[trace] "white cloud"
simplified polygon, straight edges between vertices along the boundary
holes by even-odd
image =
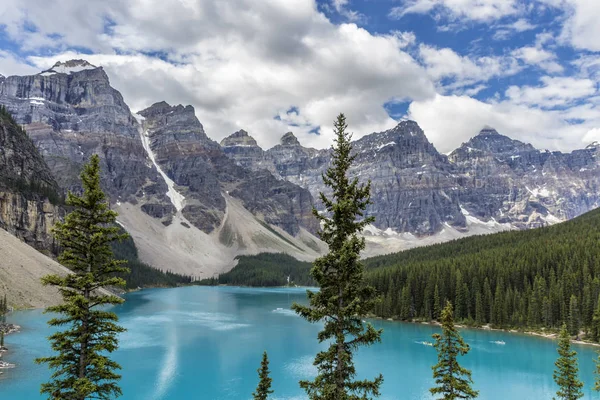
[[[476,21],[481,22],[496,20],[506,16],[516,14],[518,9],[516,0],[414,0],[406,2],[403,6],[393,7],[389,13],[389,18],[400,19],[406,14],[415,13],[423,14],[433,11],[438,11],[445,13],[452,19],[460,19],[465,18]]]
[[[425,71],[402,49],[415,39],[409,34],[374,35],[354,24],[334,25],[318,11],[314,1],[298,0],[239,0],[224,2],[203,1],[174,3],[160,0],[134,0],[117,4],[111,12],[111,30],[97,29],[94,40],[84,40],[77,45],[97,49],[97,53],[89,56],[65,51],[51,57],[30,57],[40,69],[46,68],[59,59],[85,58],[94,64],[104,66],[114,86],[123,93],[125,99],[135,111],[159,101],[194,105],[199,118],[212,138],[220,139],[241,128],[247,129],[265,148],[275,144],[284,132],[292,129],[304,144],[320,147],[328,146],[332,140],[331,123],[339,111],[348,114],[351,129],[358,135],[389,128],[396,123],[385,111],[383,104],[391,99],[422,100],[435,95],[435,88]],[[299,109],[298,117],[307,123],[295,128],[273,118],[294,106]],[[164,52],[172,63],[137,52]],[[322,126],[320,136],[307,132],[314,126]],[[121,54],[104,51],[105,46],[118,48]],[[61,15],[61,20],[71,20],[75,15]],[[68,23],[54,28],[68,30]]]
[[[538,47],[527,46],[517,49],[512,52],[513,56],[521,60],[527,64],[539,67],[550,73],[558,73],[563,71],[564,69],[557,61],[557,56],[551,52]]]
[[[410,105],[408,113],[409,118],[416,120],[424,130],[428,137],[440,152],[449,152],[478,133],[485,126],[492,126],[502,134],[522,141],[531,143],[538,148],[569,150],[582,147],[582,141],[591,138],[585,134],[600,122],[596,110],[596,119],[588,121],[582,124],[569,124],[563,117],[560,112],[547,111],[507,102],[495,103],[487,103],[465,96],[445,96],[439,95],[432,99],[423,101],[415,101]]]
[[[564,0],[559,4],[567,9],[568,17],[564,24],[561,37],[569,42],[576,48],[594,51],[600,51],[600,24],[597,22],[600,21],[600,2],[596,0]]]
[[[336,12],[345,17],[348,21],[353,22],[362,22],[367,18],[362,14],[354,10],[349,9],[348,6],[351,0],[331,0],[332,5]]]
[[[493,36],[494,40],[506,40],[510,37],[515,33],[519,33],[535,29],[538,25],[531,24],[527,19],[523,18],[519,18],[519,19],[509,24],[504,24],[498,25],[498,29],[496,31]]]
[[[0,74],[6,76],[22,74],[33,74],[39,72],[36,68],[26,63],[11,53],[0,49]]]
[[[447,88],[453,89],[471,85],[475,83],[484,82],[495,77],[512,75],[516,73],[521,69],[515,59],[510,57],[505,57],[487,56],[475,58],[460,55],[450,48],[444,48],[440,49],[425,45],[419,46],[419,53],[428,73],[434,80],[439,81],[445,78],[450,78],[454,81]]]
[[[597,92],[595,83],[588,79],[581,79],[570,77],[546,77],[540,78],[542,85],[537,87],[529,86],[510,86],[506,91],[506,95],[513,103],[539,106],[545,108],[551,108],[559,106],[565,107],[577,100],[585,98],[593,95]]]

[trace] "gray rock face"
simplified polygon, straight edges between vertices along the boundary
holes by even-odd
[[[308,191],[288,182],[277,180],[270,172],[266,171],[256,174],[243,167],[243,163],[237,164],[230,159],[220,145],[207,137],[201,124],[196,117],[193,107],[171,106],[163,102],[155,104],[139,113],[145,118],[143,123],[150,141],[150,145],[162,169],[176,183],[177,189],[186,197],[183,215],[196,226],[206,232],[210,232],[220,225],[226,212],[226,203],[221,191],[227,191],[232,196],[241,200],[245,208],[264,219],[268,223],[280,227],[292,235],[297,234],[301,226],[313,231],[317,229],[316,220],[311,216],[312,198]],[[249,139],[245,132],[241,131],[229,138],[230,149],[243,148],[252,150],[256,143]]]
[[[149,163],[138,134],[139,126],[119,92],[110,86],[109,79],[101,67],[97,68],[82,60],[74,60],[64,63],[58,63],[52,68],[37,75],[0,78],[0,103],[6,107],[20,124],[26,125],[29,135],[47,162],[62,188],[79,191],[78,176],[82,165],[94,153],[99,154],[102,161],[102,186],[113,200],[134,201],[148,195],[143,190],[148,185],[165,185]],[[169,203],[163,194],[153,200],[161,203]],[[166,185],[163,190],[154,192],[166,192]]]
[[[50,232],[51,228],[62,213],[60,207],[50,202],[60,200],[59,188],[51,173],[49,168],[26,133],[17,126],[10,116],[0,111],[0,227],[40,250],[52,252],[56,251],[56,244]]]
[[[537,150],[533,146],[501,135],[492,128],[487,128],[448,156],[438,153],[415,122],[403,121],[393,129],[368,135],[353,143],[357,159],[350,173],[364,182],[372,180],[372,204],[367,213],[376,217],[375,226],[383,230],[390,228],[395,231],[426,235],[438,232],[448,225],[460,231],[468,230],[468,218],[474,217],[484,222],[504,223],[520,229],[536,227],[575,217],[600,205],[600,177],[597,153],[600,146],[593,144],[584,149],[567,154]],[[282,138],[281,144],[262,152],[257,147],[232,149],[233,143],[229,138],[222,141],[227,156],[255,170],[268,169],[281,179],[290,181],[309,189],[316,199],[319,191],[326,191],[320,176],[330,163],[330,151],[304,148],[290,132]]]
[[[597,148],[593,146],[570,153],[539,151],[532,146],[499,134],[492,130],[485,130],[450,154],[449,158],[460,175],[460,200],[462,205],[478,218],[488,220],[492,218],[502,223],[508,223],[519,228],[528,228],[541,226],[558,221],[572,218],[596,207],[600,204],[600,180]]]

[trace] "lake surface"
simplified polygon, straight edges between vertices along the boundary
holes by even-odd
[[[306,302],[305,289],[259,289],[224,287],[186,287],[184,288],[147,290],[129,294],[126,303],[115,308],[121,321],[128,330],[121,338],[121,348],[113,356],[122,366],[123,399],[157,400],[162,399],[250,399],[257,382],[257,372],[263,350],[268,350],[275,393],[273,399],[306,399],[297,382],[314,376],[313,358],[319,348],[316,338],[319,327],[308,323],[289,310],[293,301]],[[471,369],[481,399],[551,399],[556,391],[552,376],[556,356],[555,341],[523,335],[465,329],[462,334],[473,349],[462,359],[463,365]],[[435,349],[417,342],[431,341],[431,335],[439,330],[433,326],[382,321],[374,321],[375,326],[384,328],[382,343],[360,351],[356,358],[358,377],[370,378],[380,372],[384,374],[383,399],[431,399],[428,390],[433,384],[431,367],[436,361]],[[21,333],[7,336],[6,341],[12,351],[4,357],[7,361],[18,363],[18,368],[6,371],[0,378],[0,399],[41,399],[38,386],[50,376],[47,367],[34,365],[33,358],[51,354],[45,338],[51,331],[45,324],[47,317],[37,310],[13,313],[8,320],[23,327]],[[595,348],[575,345],[580,357],[580,377],[585,381],[585,399],[594,398],[592,393]],[[506,341],[504,346],[493,341]]]

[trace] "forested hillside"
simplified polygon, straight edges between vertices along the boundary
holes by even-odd
[[[600,289],[600,210],[595,210],[571,221],[545,228],[475,237],[371,259],[366,262],[370,269],[366,279],[377,288],[384,297],[377,313],[382,317],[436,319],[446,299],[454,302],[456,319],[480,325],[489,323],[498,327],[558,327],[566,321],[574,335],[581,328],[589,330],[593,338],[598,339],[600,320],[598,297]]]
[[[472,237],[364,260],[367,281],[378,289],[383,299],[376,312],[378,316],[406,320],[416,319],[425,320],[437,319],[446,299],[455,303],[455,314],[458,321],[475,325],[537,329],[545,327],[558,328],[565,321],[574,335],[580,329],[587,331],[594,340],[600,339],[600,210],[595,210],[570,221],[545,228]],[[311,264],[288,260],[265,260],[266,255],[240,257],[239,265],[225,277],[219,279],[219,283],[226,284],[267,286],[285,284],[284,277],[291,273],[301,283],[307,276]]]
[[[308,275],[312,264],[305,262],[299,261],[289,255],[278,253],[262,253],[254,256],[239,256],[237,265],[230,271],[221,275],[217,278],[204,280],[198,283],[204,285],[215,285],[219,284],[226,285],[255,286],[284,286],[288,284],[288,276],[289,278],[289,284],[301,286],[314,286],[316,282]]]

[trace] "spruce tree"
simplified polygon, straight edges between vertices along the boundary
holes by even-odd
[[[593,390],[595,391],[599,391],[600,393],[600,351],[596,354],[598,354],[598,356],[595,361],[595,365],[596,367],[594,372],[595,378],[595,380]]]
[[[566,325],[564,323],[559,335],[558,350],[559,357],[555,363],[556,368],[553,375],[555,381],[559,387],[559,389],[556,394],[558,399],[571,400],[576,400],[583,397],[582,389],[584,384],[578,378],[578,371],[577,352],[571,349],[570,336]]]
[[[569,327],[568,325],[569,334],[575,336],[579,336],[580,324],[580,314],[579,310],[577,297],[571,294],[569,305]]]
[[[443,309],[441,317],[442,329],[442,334],[433,334],[435,341],[434,346],[438,353],[438,363],[432,367],[436,386],[430,389],[432,395],[441,395],[440,399],[446,400],[463,399],[470,399],[478,397],[478,392],[472,388],[472,383],[471,372],[458,364],[457,356],[461,355],[466,355],[470,350],[469,345],[464,342],[454,323],[452,304],[448,301],[446,307]]]
[[[332,191],[331,197],[321,192],[320,199],[327,211],[322,215],[313,209],[314,216],[322,223],[322,229],[319,233],[321,238],[329,247],[329,252],[315,261],[310,273],[321,289],[317,292],[308,291],[309,306],[294,304],[293,309],[301,316],[311,322],[324,322],[324,329],[318,333],[318,342],[330,342],[328,349],[317,353],[314,363],[319,373],[313,381],[301,381],[300,386],[305,389],[310,399],[339,400],[349,400],[368,399],[369,395],[378,396],[383,377],[379,375],[373,380],[354,380],[356,373],[352,354],[361,346],[367,346],[380,341],[381,330],[377,330],[369,323],[363,323],[363,318],[371,313],[378,301],[374,289],[363,282],[363,266],[359,259],[360,253],[365,247],[365,240],[357,235],[374,219],[363,214],[370,201],[370,183],[359,185],[358,178],[350,179],[347,174],[356,156],[352,154],[351,135],[346,132],[347,126],[345,116],[340,114],[334,124],[335,142],[332,151],[332,164],[323,176],[323,181]]]
[[[53,371],[50,382],[41,385],[41,393],[46,394],[52,399],[84,400],[89,398],[111,399],[122,394],[117,382],[121,377],[115,371],[121,367],[107,356],[118,348],[117,335],[125,330],[117,324],[118,319],[115,313],[106,310],[106,306],[118,304],[124,301],[118,297],[104,293],[98,290],[108,286],[124,286],[124,279],[115,277],[115,273],[124,273],[129,271],[122,266],[123,261],[114,260],[110,245],[114,241],[126,238],[115,224],[116,213],[110,210],[105,196],[100,187],[100,174],[99,157],[95,154],[85,166],[81,175],[83,194],[79,196],[69,192],[65,203],[73,209],[62,223],[56,223],[54,233],[62,249],[59,259],[60,263],[70,269],[74,273],[64,276],[50,275],[43,278],[43,284],[57,287],[63,298],[63,304],[47,308],[46,312],[59,314],[48,322],[50,326],[66,328],[49,336],[52,349],[58,354],[48,357],[36,359],[36,363],[46,363]]]
[[[261,367],[257,371],[259,375],[259,383],[256,390],[253,394],[253,400],[267,400],[269,395],[275,392],[271,388],[272,380],[269,375],[270,373],[268,366],[269,366],[268,356],[266,351],[264,351],[261,363]]]

